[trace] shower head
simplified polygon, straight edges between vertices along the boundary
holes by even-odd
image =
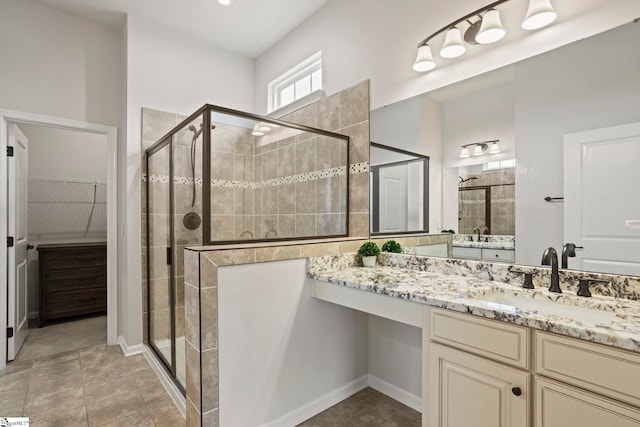
[[[188,130],[189,130],[194,133],[193,140],[194,138],[194,140],[198,138],[202,132],[202,124],[201,122],[198,130],[195,125],[189,125]]]
[[[188,126],[188,130],[189,130],[194,133],[194,140],[198,138],[199,137],[203,130],[203,127],[201,122],[199,125],[199,128],[196,128],[196,126],[192,124]],[[211,130],[213,130],[217,127],[212,122],[211,126]]]

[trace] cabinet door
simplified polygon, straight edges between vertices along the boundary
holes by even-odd
[[[526,372],[430,342],[429,353],[430,362],[429,405],[430,426],[443,427],[525,427],[529,425],[529,405],[530,375]]]
[[[458,247],[454,246],[452,249],[452,254],[454,258],[475,259],[481,259],[481,249],[477,248]]]
[[[535,386],[536,391],[535,408],[536,427],[565,427],[569,426],[592,427],[637,427],[640,423],[640,411],[634,407],[584,391],[580,389],[553,381],[536,377]]]

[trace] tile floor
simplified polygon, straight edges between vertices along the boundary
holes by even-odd
[[[421,417],[420,413],[371,388],[366,388],[343,401],[299,425],[298,427],[398,427],[421,427]]]
[[[15,360],[17,361],[30,360],[46,356],[106,343],[107,333],[107,316],[99,316],[73,321],[53,324],[42,328],[32,325],[30,320],[29,334]]]
[[[100,317],[35,329],[16,360],[0,373],[0,416],[29,416],[31,427],[108,427],[133,426],[182,427],[185,421],[143,355],[124,357],[119,346],[106,346],[106,332],[99,345],[91,341],[92,330],[102,328]],[[373,389],[367,388],[299,425],[301,427],[419,427],[422,419],[419,413]],[[85,347],[62,352],[75,344]],[[75,336],[76,340],[68,340],[69,336]]]
[[[184,426],[185,421],[143,355],[138,355],[125,358],[119,346],[106,346],[106,317],[98,317],[71,322],[61,323],[38,329],[33,329],[15,361],[10,363],[0,375],[0,416],[29,416],[31,427],[148,426],[169,427]]]

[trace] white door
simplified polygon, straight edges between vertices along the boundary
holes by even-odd
[[[569,267],[574,269],[640,276],[640,230],[627,226],[628,220],[640,220],[640,168],[638,164],[640,157],[640,123],[624,125],[564,135],[564,241],[573,243],[584,248],[576,251],[576,258],[569,258]]]
[[[8,145],[13,148],[13,157],[7,157],[8,185],[8,198],[7,202],[8,212],[8,236],[13,237],[13,246],[9,247],[7,252],[8,280],[8,312],[7,326],[13,329],[13,336],[7,339],[7,361],[13,360],[27,337],[28,331],[27,264],[27,216],[28,142],[25,136],[16,125],[11,123],[8,127]]]
[[[379,189],[379,232],[407,231],[407,194],[408,190],[407,181],[407,165],[398,165],[400,166],[380,167],[379,172]]]

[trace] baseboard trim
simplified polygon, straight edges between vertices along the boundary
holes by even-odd
[[[139,344],[131,346],[129,346],[123,336],[119,336],[117,341],[126,357],[144,353],[145,349],[143,344]]]
[[[422,398],[411,393],[379,378],[369,374],[368,377],[368,386],[388,396],[421,413],[422,411]]]
[[[174,383],[172,378],[167,373],[164,368],[152,352],[147,346],[143,346],[143,354],[158,377],[163,386],[182,415],[182,416],[186,418],[186,401],[185,397]]]
[[[293,425],[297,425],[302,422],[312,417],[336,404],[367,387],[369,377],[365,375],[339,388],[332,391],[321,397],[290,412],[275,420],[261,425],[260,427],[289,427]]]

